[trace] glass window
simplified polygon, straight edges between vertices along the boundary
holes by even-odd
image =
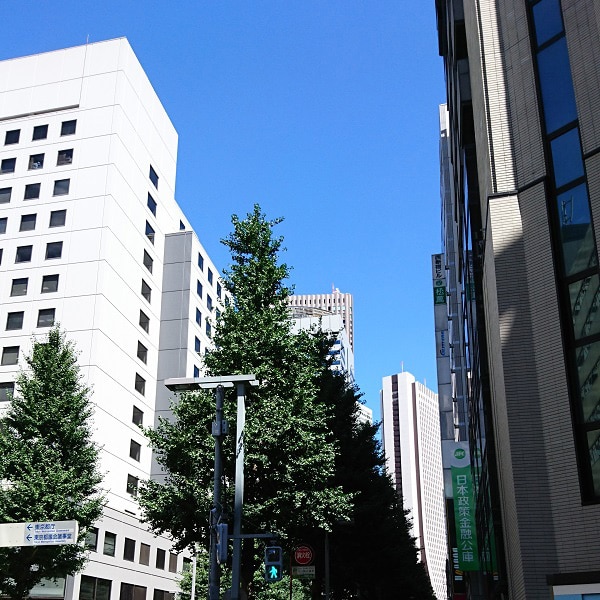
[[[20,226],[19,230],[20,232],[24,231],[28,231],[35,230],[36,222],[36,214],[28,214],[26,215],[22,215],[21,218]]]
[[[15,262],[18,263],[27,262],[31,261],[32,254],[32,250],[33,246],[29,245],[27,246],[23,246],[17,247]]]
[[[124,547],[124,551],[123,558],[124,560],[133,561],[135,560],[135,547],[136,543],[135,540],[129,538],[125,538]],[[128,484],[128,493],[132,493],[129,490],[129,481]],[[136,489],[137,491],[137,486]]]
[[[142,329],[147,332],[149,332],[150,319],[149,318],[144,312],[140,310],[139,320],[139,324]]]
[[[44,153],[30,155],[29,159],[28,168],[30,170],[40,169],[43,168],[44,162]]]
[[[4,249],[0,248],[0,266],[2,262],[3,253],[3,250]]]
[[[54,307],[49,309],[40,309],[38,315],[37,323],[37,327],[53,327],[55,320],[55,311]]]
[[[36,199],[40,197],[41,183],[34,183],[32,184],[28,184],[25,186],[24,199],[27,200],[32,199]]]
[[[149,565],[150,559],[150,546],[146,544],[142,543],[141,542],[140,547],[139,563],[143,565]]]
[[[49,225],[50,228],[55,227],[64,226],[66,221],[66,209],[51,211]]]
[[[19,346],[11,346],[3,348],[2,356],[0,364],[4,366],[9,365],[17,365],[18,361]]]
[[[140,342],[138,340],[137,351],[137,356],[143,363],[147,363],[148,350],[146,346],[145,346]]]
[[[0,164],[0,174],[12,173],[15,171],[16,163],[16,158],[8,158],[2,160]]]
[[[587,423],[600,421],[600,381],[598,378],[600,367],[600,342],[596,342],[576,348],[576,360],[578,372],[579,389],[583,421]]]
[[[19,296],[27,294],[28,282],[28,278],[18,278],[12,280],[11,292],[10,296]]]
[[[127,480],[127,484],[126,489],[127,493],[135,497],[136,497],[138,493],[139,479],[132,475],[128,475]],[[133,560],[133,558],[130,559]]]
[[[165,568],[165,564],[166,552],[164,549],[157,548],[156,555],[156,560],[155,565],[157,569],[163,569]]]
[[[551,133],[563,126],[573,121],[577,118],[575,99],[565,38],[563,37],[538,53],[538,68],[543,108],[547,133]]]
[[[179,229],[181,230],[185,230],[185,224],[180,219]]]
[[[201,351],[201,345],[200,341],[198,337],[195,337],[194,342],[195,353],[200,353]]]
[[[197,295],[201,298],[202,298],[203,292],[203,287],[200,281],[198,279],[197,284]]]
[[[12,399],[14,391],[14,382],[0,382],[0,401],[9,401]]]
[[[61,127],[61,131],[60,135],[62,136],[75,134],[76,130],[76,128],[77,120],[68,120],[70,121],[66,121],[62,122]]]
[[[129,456],[136,461],[140,462],[141,446],[139,443],[132,439],[131,441],[130,439],[130,452]]]
[[[148,302],[151,302],[151,289],[149,285],[143,280],[142,281],[141,289],[141,293],[142,297]]]
[[[211,296],[207,294],[206,301],[207,307],[209,311],[212,311],[213,309],[213,303],[212,298]]]
[[[580,280],[569,285],[569,292],[571,307],[571,313],[575,339],[583,338],[600,332],[600,314],[597,312],[600,304],[600,283],[598,275],[596,274]]]
[[[157,207],[157,203],[156,202],[150,193],[148,193],[147,204],[147,206],[154,216],[156,216]]]
[[[537,43],[538,47],[563,31],[563,27],[560,8],[559,0],[542,0],[533,6],[533,16]]]
[[[66,195],[69,193],[70,183],[70,179],[65,179],[61,180],[55,180],[54,184],[53,196]]]
[[[6,233],[7,223],[7,217],[2,217],[4,218],[0,218],[0,234],[2,234]]]
[[[220,283],[218,282],[217,281],[216,290],[216,291],[218,299],[221,299],[222,297],[222,288]]]
[[[556,188],[559,188],[583,176],[584,174],[584,169],[578,131],[578,128],[573,128],[562,135],[556,138],[551,141],[551,148]]]
[[[57,158],[57,166],[68,165],[72,163],[73,159],[73,149],[58,150]]]
[[[6,330],[18,330],[22,329],[24,316],[24,311],[19,311],[17,312],[9,312],[7,316]]]
[[[131,584],[123,583],[121,585],[121,591],[119,600],[145,600],[147,588]]]
[[[209,284],[213,285],[213,273],[211,269],[209,267],[207,271],[207,276]]]
[[[201,314],[200,310],[196,308],[195,320],[198,325],[201,325]]]
[[[88,550],[95,551],[97,550],[98,536],[98,528],[92,527],[87,530],[85,540],[85,545]]]
[[[4,188],[0,188],[0,204],[7,203],[9,203],[11,198],[12,188],[10,187],[6,187]]]
[[[170,551],[169,558],[169,572],[173,572],[173,573],[177,572],[177,555],[171,552]]]
[[[158,188],[158,182],[159,178],[156,172],[152,166],[150,166],[149,175],[150,180],[153,184],[155,188]]]
[[[200,371],[198,366],[194,365],[193,370],[193,377],[195,378],[199,378],[200,374]]]
[[[144,265],[151,274],[153,270],[153,260],[152,258],[146,250],[144,250],[143,263]]]
[[[204,260],[203,256],[199,253],[198,254],[198,267],[199,267],[202,272],[204,268]]]
[[[47,259],[54,259],[61,258],[63,244],[62,240],[57,242],[53,242],[47,243],[45,257]]]
[[[154,244],[155,236],[155,231],[150,224],[146,221],[145,232],[145,234],[149,241],[153,244]]]
[[[135,425],[140,426],[144,425],[143,424],[143,411],[138,408],[139,407],[133,406],[132,421]]]
[[[82,575],[81,577],[80,586],[79,600],[110,600],[111,583],[113,583],[109,580]]]
[[[212,334],[212,331],[211,324],[207,319],[205,322],[205,329],[207,337],[211,338]]]
[[[115,556],[116,544],[116,534],[111,532],[106,531],[104,537],[103,554],[110,556]]]
[[[135,382],[134,386],[137,392],[141,394],[141,395],[145,395],[145,385],[146,381],[143,377],[136,373]]]
[[[59,274],[48,275],[44,276],[42,280],[41,293],[47,293],[56,292],[58,289]]]
[[[20,129],[15,129],[17,130],[11,130],[6,132],[5,137],[5,145],[17,144],[19,142],[20,136]]]
[[[33,134],[32,139],[33,141],[38,140],[45,139],[47,138],[48,128],[48,124],[44,125],[35,126],[33,130]]]

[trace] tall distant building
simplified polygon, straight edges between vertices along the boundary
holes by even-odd
[[[437,394],[419,382],[408,371],[383,378],[381,396],[382,441],[388,470],[398,493],[403,499],[404,508],[409,510],[412,521],[412,535],[416,538],[420,559],[425,565],[438,600],[446,599],[446,564],[447,554],[439,412]]]
[[[166,377],[199,376],[200,356],[211,343],[213,317],[223,297],[216,270],[174,198],[177,146],[177,134],[126,39],[114,40],[0,62],[0,279],[1,309],[0,410],[7,405],[18,369],[31,345],[31,334],[39,338],[57,321],[76,344],[83,378],[93,391],[95,439],[102,449],[100,470],[104,475],[107,504],[104,515],[87,537],[91,556],[83,572],[53,591],[58,598],[168,600],[176,590],[185,557],[171,553],[169,539],[152,535],[140,522],[136,498],[139,480],[160,475],[139,425],[152,425],[160,414],[168,414],[168,394],[162,382]]]
[[[455,533],[466,554],[475,553],[478,568],[464,572],[463,597],[518,600],[531,599],[583,600],[600,597],[600,318],[600,274],[596,233],[600,228],[600,10],[598,0],[528,0],[463,2],[459,0],[436,0],[440,50],[445,64],[448,116],[442,120],[442,173],[444,245],[440,274],[455,268],[454,279],[436,285],[436,299],[444,297],[444,285],[454,285],[457,295],[444,298],[452,326],[462,334],[454,336],[451,371],[458,388],[444,381],[445,391],[451,390],[446,416],[464,435],[473,483],[476,536],[465,538],[457,523]],[[463,447],[454,451],[462,459]]]

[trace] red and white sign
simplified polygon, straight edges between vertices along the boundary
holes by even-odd
[[[314,556],[314,551],[310,546],[306,545],[301,545],[296,548],[294,552],[294,561],[299,565],[304,566],[309,565],[313,562]]]

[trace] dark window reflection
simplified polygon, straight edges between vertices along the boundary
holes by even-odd
[[[600,421],[600,381],[598,377],[600,370],[600,342],[597,342],[579,347],[576,351],[576,357],[578,373],[578,378],[581,403],[582,415],[584,422],[596,422]]]
[[[536,37],[538,46],[542,45],[553,37],[561,33],[563,28],[560,9],[559,0],[542,0],[533,7],[533,13]]]
[[[598,310],[600,303],[600,278],[596,274],[573,283],[569,286],[572,320],[576,340],[600,332],[600,313]]]
[[[578,132],[578,128],[574,128],[557,138],[551,141],[551,148],[556,188],[559,188],[585,175]]]
[[[596,430],[587,433],[587,441],[589,453],[593,485],[595,495],[600,495],[600,431]]]

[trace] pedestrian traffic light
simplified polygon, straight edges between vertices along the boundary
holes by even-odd
[[[228,525],[225,523],[221,523],[216,525],[217,540],[217,562],[221,564],[226,562],[228,553]]]
[[[282,560],[282,548],[278,546],[269,546],[265,548],[264,560],[265,566],[265,580],[268,582],[275,582],[281,580],[283,575]]]

